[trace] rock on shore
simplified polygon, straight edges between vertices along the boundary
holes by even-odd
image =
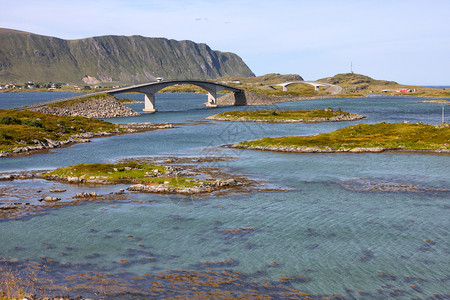
[[[66,105],[63,102],[56,104],[33,108],[30,110],[44,113],[57,115],[74,116],[81,116],[91,118],[98,118],[102,119],[106,118],[123,117],[136,116],[140,115],[139,113],[121,103],[113,96],[109,95],[107,95],[97,98],[92,97],[75,101],[68,101]]]
[[[235,122],[255,122],[278,123],[311,123],[328,122],[351,121],[365,119],[366,117],[362,115],[355,113],[350,113],[346,114],[343,114],[330,117],[316,117],[310,120],[296,119],[275,119],[271,120],[257,119],[252,119],[249,117],[242,117],[234,119],[229,117],[221,117],[220,114],[207,117],[205,119],[209,120],[213,120]]]
[[[366,148],[356,147],[358,148],[347,148],[333,149],[327,146],[323,147],[292,146],[282,146],[278,145],[268,146],[257,146],[245,145],[237,143],[232,145],[228,145],[228,147],[242,149],[256,150],[267,151],[282,152],[301,153],[379,153],[387,151],[396,152],[421,153],[440,153],[445,154],[450,153],[450,150],[442,149],[432,150],[434,149],[408,149],[372,147]]]
[[[139,132],[162,129],[169,129],[175,127],[170,123],[151,123],[147,122],[145,123],[135,123],[123,124],[119,126],[114,130],[94,133],[92,132],[86,132],[73,135],[66,140],[58,141],[50,139],[40,140],[33,140],[34,145],[29,145],[21,147],[16,147],[9,151],[0,151],[0,158],[5,157],[9,157],[15,155],[29,154],[35,151],[57,148],[69,145],[73,143],[89,143],[91,138],[111,136],[117,134],[123,134]]]
[[[203,183],[196,187],[181,187],[171,186],[163,184],[152,185],[139,183],[131,186],[126,189],[130,191],[153,193],[167,193],[190,194],[209,193],[214,191],[220,188],[234,186],[240,184],[234,179],[226,179],[224,180],[217,180],[213,182],[209,183]]]

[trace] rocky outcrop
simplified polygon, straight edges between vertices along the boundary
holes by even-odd
[[[235,122],[257,122],[280,123],[310,123],[329,122],[352,121],[358,120],[366,118],[365,116],[359,114],[353,113],[349,113],[347,114],[342,114],[330,117],[316,117],[310,120],[296,119],[276,119],[272,120],[256,119],[252,119],[248,117],[242,117],[234,119],[229,117],[223,117],[219,115],[215,115],[204,118],[210,120],[226,121]]]
[[[89,85],[94,85],[100,83],[100,82],[97,78],[87,75],[82,78],[82,82]]]
[[[100,195],[95,192],[90,192],[92,193],[86,192],[80,192],[82,193],[78,193],[74,195],[74,198],[93,198],[100,197]]]
[[[34,140],[34,145],[29,145],[21,147],[16,147],[9,151],[0,151],[0,158],[18,155],[31,154],[36,151],[57,148],[69,145],[73,143],[86,143],[91,141],[90,138],[105,137],[117,134],[125,134],[155,130],[174,128],[173,124],[167,123],[161,123],[163,124],[146,122],[144,123],[135,123],[123,124],[114,130],[94,133],[92,132],[87,132],[76,134],[65,140],[57,141],[49,139],[41,140]]]
[[[39,201],[52,202],[57,202],[61,200],[61,198],[48,196],[40,199],[39,200]]]
[[[12,155],[28,153],[32,151],[44,150],[49,149],[57,148],[74,143],[78,143],[91,142],[87,139],[78,139],[74,136],[66,140],[61,141],[57,141],[49,139],[41,140],[34,140],[35,145],[31,146],[30,145],[22,147],[18,147],[14,148],[10,151],[4,152],[0,152],[0,157],[8,157]]]
[[[446,154],[450,153],[450,150],[444,149],[408,149],[386,148],[377,147],[363,148],[347,148],[333,149],[329,147],[317,147],[295,146],[281,146],[277,145],[269,146],[259,146],[245,145],[237,143],[238,144],[228,145],[227,147],[242,149],[256,150],[269,151],[281,152],[304,153],[369,153],[394,152],[422,153],[439,153]]]
[[[229,187],[240,184],[234,179],[228,179],[224,180],[217,180],[213,182],[209,183],[203,183],[196,187],[180,187],[172,186],[165,184],[152,185],[139,183],[131,186],[126,189],[130,191],[153,193],[166,193],[171,194],[175,193],[182,194],[189,194],[210,193],[220,188]]]
[[[249,105],[269,105],[274,103],[274,97],[272,97],[247,91],[243,91],[239,93],[229,93],[217,99],[217,104],[222,105],[234,105],[238,106]]]
[[[55,104],[48,105],[30,109],[33,111],[49,114],[71,116],[81,116],[91,118],[98,118],[103,119],[108,118],[136,116],[140,115],[139,113],[121,103],[113,96],[105,96],[107,95],[97,98],[89,98],[72,101],[62,102]]]

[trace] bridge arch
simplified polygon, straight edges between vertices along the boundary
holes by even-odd
[[[174,80],[170,81],[164,81],[135,85],[127,87],[106,91],[111,94],[116,94],[130,92],[134,92],[143,93],[145,96],[145,105],[143,111],[146,112],[156,112],[157,110],[155,104],[155,94],[162,89],[167,88],[165,87],[181,84],[190,84],[198,86],[202,88],[208,92],[208,102],[205,104],[210,107],[217,107],[217,102],[216,98],[218,92],[224,90],[229,90],[235,93],[239,93],[243,91],[240,89],[217,83],[207,81],[191,80]]]
[[[290,82],[286,82],[278,84],[271,85],[270,87],[279,86],[283,87],[283,91],[287,91],[287,87],[290,85],[299,83],[302,84],[308,84],[314,86],[316,92],[317,91],[318,91],[320,86],[333,87],[337,90],[332,94],[336,94],[342,92],[342,88],[336,85],[315,81],[292,81]]]

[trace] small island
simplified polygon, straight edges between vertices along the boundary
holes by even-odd
[[[223,112],[206,118],[206,119],[212,120],[242,122],[259,122],[282,123],[308,123],[325,122],[348,121],[363,119],[365,116],[354,113],[340,111],[342,109],[335,110],[331,108],[327,108],[325,109],[303,110],[258,110],[236,111]]]
[[[416,152],[450,153],[450,125],[446,123],[438,125],[430,125],[419,123],[389,123],[384,122],[377,124],[360,124],[343,128],[329,133],[322,133],[312,136],[293,136],[272,138],[266,137],[252,141],[247,141],[231,145],[230,147],[237,148],[259,150],[287,152],[308,153],[352,153],[375,152],[391,151]]]
[[[189,199],[215,196],[220,197],[226,195],[241,195],[255,192],[270,192],[286,190],[284,187],[266,186],[264,180],[255,180],[244,174],[227,171],[217,166],[210,166],[214,162],[222,162],[235,159],[235,157],[222,156],[198,157],[153,156],[129,158],[113,163],[80,164],[63,167],[53,170],[37,170],[0,173],[0,182],[7,182],[27,180],[35,180],[36,188],[26,188],[17,190],[16,185],[7,183],[2,188],[1,193],[15,195],[10,199],[3,199],[0,203],[0,220],[38,214],[48,209],[81,204],[87,202],[129,201],[134,202],[139,201],[133,194],[140,193],[148,193],[170,195],[177,195],[177,201],[184,201]],[[41,186],[40,181],[54,181],[49,186],[47,182]]]
[[[159,193],[180,194],[188,194],[209,193],[223,187],[228,187],[237,184],[236,179],[216,180],[201,180],[191,177],[192,174],[175,166],[165,166],[131,161],[114,164],[80,164],[56,169],[56,170],[40,175],[40,177],[49,180],[61,181],[66,183],[87,184],[134,184],[127,188],[130,191]]]

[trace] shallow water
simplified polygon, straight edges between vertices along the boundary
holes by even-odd
[[[237,196],[215,197],[195,197],[142,194],[130,194],[130,198],[141,203],[124,202],[90,203],[51,210],[44,215],[0,222],[0,257],[22,261],[41,262],[50,260],[67,267],[59,267],[64,274],[72,265],[83,265],[86,271],[127,272],[137,276],[168,270],[205,270],[205,261],[227,262],[223,266],[247,275],[251,281],[279,280],[283,274],[290,276],[306,276],[291,286],[315,294],[348,294],[348,290],[361,290],[365,298],[375,298],[390,294],[405,299],[430,297],[434,294],[448,294],[450,241],[449,235],[450,223],[450,156],[417,154],[289,154],[219,148],[220,145],[267,136],[307,135],[330,131],[356,123],[401,122],[406,121],[438,124],[441,118],[439,105],[418,102],[424,99],[372,97],[357,99],[336,99],[305,101],[278,104],[270,109],[308,109],[332,107],[366,115],[367,119],[355,122],[308,124],[277,124],[213,122],[201,123],[190,122],[173,129],[96,139],[90,143],[54,150],[49,154],[0,159],[0,172],[52,168],[79,163],[110,162],[125,157],[170,155],[191,156],[233,156],[234,160],[209,164],[247,175],[287,190],[276,192],[258,192]],[[202,107],[207,95],[197,94],[166,94],[156,96],[159,113],[111,120],[118,123],[137,122],[183,122],[200,120],[211,114],[236,108],[209,109]],[[369,191],[360,187],[368,184],[383,188]],[[403,185],[417,187],[408,191],[402,191]],[[129,105],[137,110],[143,109],[143,104]],[[130,96],[142,100],[141,95]]]

